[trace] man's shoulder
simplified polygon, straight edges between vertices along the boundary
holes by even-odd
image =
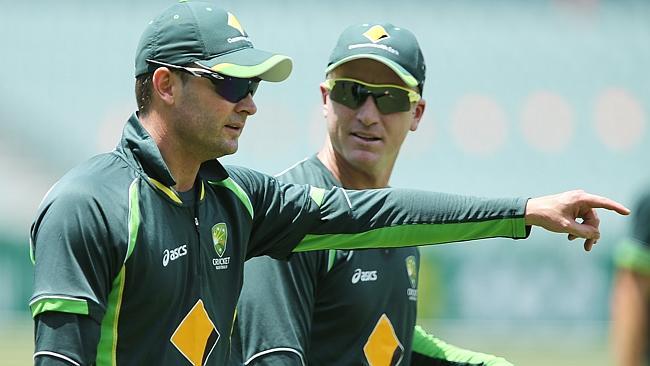
[[[316,187],[328,189],[340,185],[334,179],[329,171],[323,165],[316,156],[311,156],[296,163],[275,176],[279,180],[283,182],[299,184],[308,184]]]
[[[110,201],[114,201],[120,193],[128,191],[129,185],[137,176],[135,169],[131,168],[124,160],[114,153],[105,153],[93,157],[83,162],[70,170],[65,174],[55,183],[47,194],[45,200],[61,199],[78,202],[89,200],[101,201],[105,200]]]
[[[253,177],[264,176],[266,175],[253,169],[237,165],[225,165],[224,168],[228,174],[230,178],[238,179],[236,178],[242,179],[245,177],[249,178]]]
[[[237,189],[242,189],[250,195],[256,192],[265,191],[268,186],[273,183],[273,177],[267,175],[249,168],[243,167],[241,166],[229,165],[224,167],[227,173],[227,178],[224,182],[234,182]]]

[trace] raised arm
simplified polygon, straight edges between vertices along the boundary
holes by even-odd
[[[521,198],[494,199],[403,189],[381,189],[357,191],[334,188],[328,190],[302,185],[282,184],[270,177],[238,167],[233,176],[250,196],[255,214],[249,257],[276,251],[281,245],[280,252],[328,249],[350,249],[413,246],[473,240],[496,237],[526,238],[529,226],[539,226],[551,231],[569,234],[569,239],[586,238],[585,249],[589,250],[599,236],[599,220],[594,209],[601,208],[613,210],[621,214],[629,214],[628,209],[612,200],[580,191],[574,191],[531,199]]]

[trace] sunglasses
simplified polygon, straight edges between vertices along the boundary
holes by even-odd
[[[194,76],[207,78],[213,85],[215,92],[228,101],[232,103],[237,103],[249,95],[254,96],[261,80],[258,78],[239,78],[223,75],[208,69],[197,67],[188,67],[175,65],[149,59],[147,62],[157,65],[167,67],[172,69],[186,72]]]
[[[329,79],[324,82],[325,87],[331,92],[329,93],[331,100],[344,105],[352,109],[357,109],[364,104],[368,96],[372,96],[376,106],[381,114],[386,114],[409,111],[412,103],[418,102],[422,97],[415,91],[398,85],[385,84],[379,85],[366,83],[358,80],[345,78],[338,78],[336,79]]]

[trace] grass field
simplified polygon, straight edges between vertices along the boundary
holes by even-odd
[[[447,321],[424,321],[422,325],[431,330],[435,330],[436,335],[449,343],[469,349],[500,355],[519,366],[573,366],[577,365],[600,366],[612,365],[610,348],[608,344],[606,331],[608,324],[604,323],[568,327],[560,324],[551,325],[545,324],[529,324],[516,329],[505,329],[489,322]],[[17,319],[0,323],[0,363],[4,366],[23,366],[32,364],[33,340],[31,320],[24,315]]]
[[[498,322],[487,321],[453,320],[421,320],[420,324],[426,329],[448,343],[467,349],[498,355],[518,366],[588,366],[609,366],[613,364],[608,334],[609,322],[585,322],[581,323],[559,322],[523,321],[513,325],[505,326]]]
[[[0,321],[0,363],[4,366],[19,366],[32,365],[33,343],[33,332],[31,319],[26,314],[22,314],[10,320],[6,320]]]

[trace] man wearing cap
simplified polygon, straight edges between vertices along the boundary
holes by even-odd
[[[416,246],[392,249],[344,250],[327,250],[296,253],[286,262],[264,257],[253,258],[245,264],[244,284],[238,307],[234,351],[246,365],[511,365],[502,358],[461,349],[450,345],[428,334],[416,324],[416,306],[420,255]],[[331,54],[326,71],[326,80],[321,86],[324,115],[327,121],[328,135],[319,153],[302,161],[278,175],[279,180],[327,188],[334,186],[350,189],[386,188],[400,148],[408,132],[416,130],[425,109],[425,102],[421,97],[425,79],[425,62],[417,40],[409,30],[389,24],[360,24],[345,28]]]
[[[30,254],[35,267],[34,286],[30,306],[35,322],[35,363],[41,365],[223,365],[228,362],[232,327],[246,259],[262,255],[285,259],[292,251],[408,246],[500,236],[526,238],[530,224],[584,238],[588,250],[599,236],[595,207],[605,207],[627,215],[629,210],[612,200],[578,191],[537,198],[484,199],[395,189],[352,191],[280,183],[271,177],[240,167],[225,168],[215,159],[236,152],[247,117],[257,112],[253,97],[260,80],[281,81],[290,73],[291,59],[255,49],[236,16],[209,3],[182,1],[165,10],[147,25],[136,52],[135,70],[138,111],[128,119],[116,150],[92,158],[69,171],[48,191],[39,208],[30,232]]]

